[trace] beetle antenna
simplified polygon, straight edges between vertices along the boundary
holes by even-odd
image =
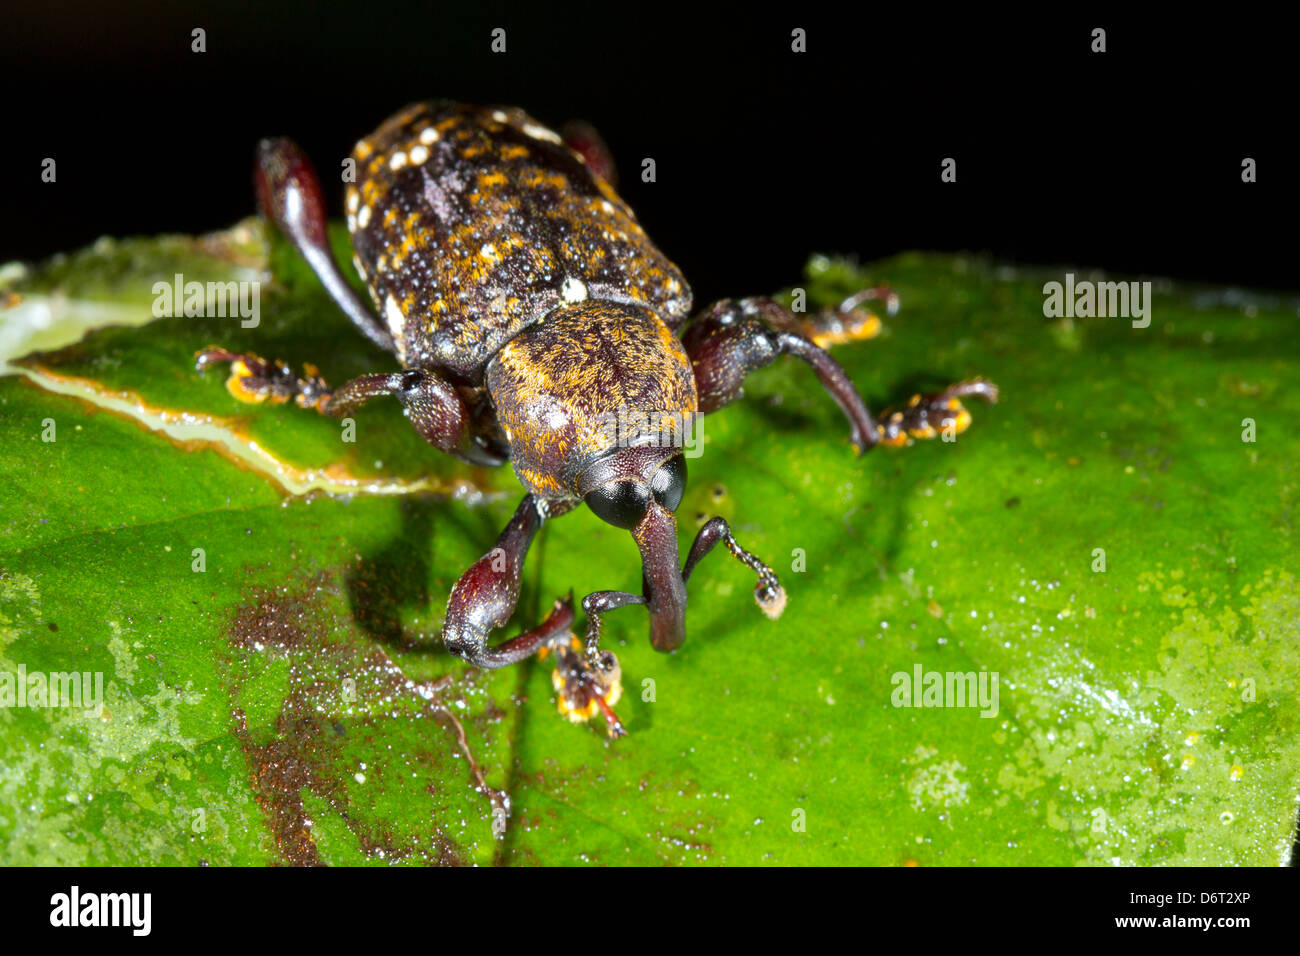
[[[720,516],[714,516],[700,530],[688,556],[682,572],[683,581],[688,581],[695,566],[719,541],[723,542],[732,555],[757,574],[758,579],[754,592],[755,600],[765,615],[774,620],[781,616],[786,606],[787,594],[774,571],[757,557],[739,545],[725,519]]]

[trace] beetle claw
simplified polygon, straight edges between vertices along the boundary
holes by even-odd
[[[603,651],[598,666],[593,666],[589,661],[578,638],[569,631],[550,641],[550,649],[555,655],[555,670],[552,675],[552,682],[557,694],[557,709],[572,722],[588,722],[599,712],[604,716],[607,736],[611,739],[626,736],[627,730],[612,709],[622,695],[621,668],[613,651]]]
[[[269,361],[251,353],[234,353],[219,347],[208,347],[196,353],[196,370],[203,373],[210,364],[221,362],[231,362],[231,371],[226,383],[227,390],[236,400],[247,403],[261,403],[269,400],[272,404],[282,404],[293,398],[300,407],[315,407],[322,410],[330,396],[330,392],[318,369],[309,363],[304,365],[305,377],[298,378],[285,363],[277,360]]]
[[[972,417],[959,399],[968,396],[980,396],[993,405],[998,399],[998,387],[986,379],[978,378],[958,383],[939,393],[931,395],[913,395],[903,410],[883,412],[880,418],[878,439],[881,444],[896,446],[906,445],[911,439],[931,439],[950,429],[952,435],[961,434],[971,425]]]

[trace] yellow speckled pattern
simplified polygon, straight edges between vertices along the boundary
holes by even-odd
[[[478,384],[487,360],[522,328],[541,320],[557,307],[592,300],[639,303],[653,311],[672,329],[690,314],[691,292],[677,268],[653,246],[624,202],[556,134],[516,108],[479,107],[449,103],[419,103],[402,110],[356,146],[357,182],[346,187],[346,211],[358,268],[395,340],[404,366],[440,369],[456,382]]]
[[[694,378],[684,347],[665,323],[644,307],[590,302],[557,310],[545,322],[531,326],[503,347],[488,366],[487,382],[511,448],[511,457],[519,479],[529,491],[552,498],[572,494],[568,482],[588,460],[613,447],[607,427],[608,415],[626,409],[666,415],[692,415],[699,410]]]
[[[879,444],[896,447],[908,444],[910,439],[923,440],[932,439],[940,435],[940,429],[950,427],[954,435],[962,433],[969,428],[973,418],[958,398],[953,397],[932,405],[927,403],[925,397],[918,394],[912,396],[904,411],[883,412],[879,430]]]

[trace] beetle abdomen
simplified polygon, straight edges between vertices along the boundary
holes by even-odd
[[[498,109],[446,103],[421,103],[401,111],[356,145],[357,182],[347,188],[346,205],[357,265],[395,339],[404,366],[441,368],[460,381],[479,382],[486,361],[518,332],[561,306],[595,300],[638,303],[654,311],[673,329],[688,316],[692,294],[676,267],[653,246],[624,202],[556,134],[517,109]]]

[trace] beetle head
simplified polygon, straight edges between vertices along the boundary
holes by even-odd
[[[651,641],[656,650],[673,650],[684,640],[684,613],[686,593],[677,550],[675,511],[683,496],[687,474],[685,457],[681,448],[643,445],[617,449],[601,457],[583,471],[577,489],[591,510],[607,523],[630,531],[642,556],[643,588],[651,616]]]
[[[683,496],[687,475],[686,462],[682,449],[644,446],[619,448],[599,458],[584,470],[578,481],[577,490],[592,511],[606,523],[632,531],[641,523],[652,503],[670,513],[675,512]]]
[[[525,487],[542,497],[565,500],[583,499],[604,521],[630,531],[642,555],[645,595],[652,619],[651,637],[655,647],[666,651],[681,644],[686,593],[678,559],[674,511],[680,502],[686,479],[685,448],[690,447],[699,406],[691,365],[683,347],[670,328],[649,309],[630,303],[591,300],[554,310],[544,320],[527,327],[499,351],[487,368],[487,383],[499,421],[510,442],[512,464]]]

